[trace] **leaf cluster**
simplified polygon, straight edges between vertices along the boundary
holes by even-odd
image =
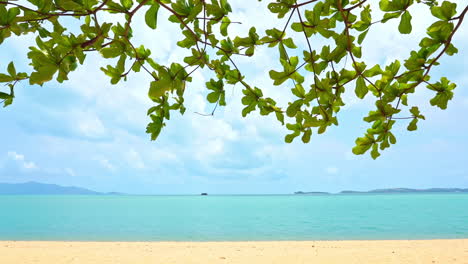
[[[0,5],[0,44],[13,35],[21,36],[31,34],[36,37],[36,44],[30,47],[27,55],[33,70],[29,73],[17,73],[12,61],[7,67],[7,73],[0,73],[0,83],[5,83],[8,90],[0,92],[0,98],[6,107],[13,102],[15,86],[20,81],[29,80],[30,85],[43,85],[55,79],[61,83],[67,80],[70,73],[85,63],[88,53],[98,53],[109,62],[102,70],[113,85],[127,80],[131,72],[149,74],[148,96],[155,104],[147,111],[150,121],[146,130],[153,141],[157,139],[174,109],[184,115],[185,90],[190,89],[191,75],[199,69],[208,69],[213,76],[206,84],[207,93],[206,100],[216,106],[226,106],[226,85],[242,85],[242,117],[256,110],[262,115],[274,114],[277,120],[289,130],[284,140],[289,143],[299,136],[304,143],[309,142],[314,131],[319,134],[325,133],[329,126],[338,126],[338,114],[345,104],[343,93],[350,88],[358,99],[373,100],[375,107],[363,119],[370,126],[362,137],[357,138],[353,153],[362,154],[369,152],[372,158],[377,158],[382,150],[397,142],[393,129],[396,122],[408,122],[408,131],[417,130],[417,121],[426,119],[417,106],[408,105],[408,97],[417,92],[421,84],[434,93],[430,104],[445,110],[456,86],[444,77],[436,82],[430,81],[430,72],[445,54],[451,56],[458,52],[451,39],[460,27],[468,10],[468,6],[457,13],[457,5],[449,1],[438,3],[433,0],[382,0],[372,4],[366,0],[312,0],[300,2],[293,0],[273,0],[266,6],[274,19],[281,19],[285,22],[283,29],[271,28],[259,33],[254,24],[244,36],[232,36],[228,29],[240,21],[230,20],[232,8],[228,0],[30,0],[26,6],[11,0],[1,0]],[[412,13],[416,5],[425,8],[435,21],[427,29],[427,35],[419,41],[419,47],[411,52],[405,60],[382,64],[370,65],[361,59],[366,45],[366,35],[378,25],[393,19],[399,20],[397,31],[402,34],[410,34],[413,30]],[[142,45],[136,46],[133,41],[134,16],[144,16],[148,35],[158,30],[158,19],[163,11],[169,15],[168,20],[180,28],[177,47],[191,51],[181,62],[174,62],[164,65],[154,59],[151,50]],[[267,46],[278,59],[278,65],[270,65],[269,74],[273,85],[290,92],[294,99],[282,108],[273,98],[265,96],[262,88],[251,86],[236,63],[236,56],[254,57],[259,46]],[[67,30],[65,18],[75,18],[80,25],[79,30]],[[100,22],[105,14],[121,15],[123,22]],[[312,38],[327,38],[331,44],[317,46]],[[372,8],[381,9],[383,16],[378,18],[373,17]],[[398,116],[405,112],[409,115]]]

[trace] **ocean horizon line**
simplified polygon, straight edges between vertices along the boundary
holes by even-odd
[[[399,194],[422,193],[468,193],[468,187],[438,187],[420,188],[398,187],[393,187],[364,190],[343,190],[335,192],[329,191],[297,191],[281,193],[211,193],[206,191],[198,193],[141,193],[121,192],[111,191],[107,192],[91,190],[85,187],[71,186],[66,186],[50,183],[44,183],[33,181],[26,181],[28,182],[12,183],[4,183],[0,182],[0,195],[87,195],[118,195],[141,196],[198,196],[202,195],[221,196],[253,196],[298,195],[336,195],[359,194]]]

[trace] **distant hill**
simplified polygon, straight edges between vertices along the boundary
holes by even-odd
[[[362,192],[358,191],[343,191],[339,193],[342,194],[363,193],[417,193],[468,193],[468,188],[465,189],[461,188],[436,188],[422,189],[400,188],[389,188],[387,189],[378,189],[367,191]]]
[[[361,191],[345,190],[338,193],[339,194],[365,194],[370,193],[374,194],[378,193],[387,194],[410,193],[468,193],[468,188],[462,189],[464,188],[437,188],[421,189],[399,188],[390,188],[386,189],[378,189],[367,191]],[[327,192],[308,192],[298,191],[293,193],[296,195],[319,195],[332,194]]]
[[[293,194],[298,195],[326,195],[331,193],[325,192],[308,192],[298,191]]]
[[[62,186],[54,184],[47,184],[35,182],[27,182],[25,183],[0,183],[0,195],[102,195],[106,193],[97,192],[83,188],[76,187],[70,186]]]

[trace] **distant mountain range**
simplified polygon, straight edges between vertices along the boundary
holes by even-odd
[[[323,195],[330,194],[332,193],[324,192],[308,192],[298,191],[293,194],[298,195]]]
[[[357,191],[347,190],[339,192],[338,194],[363,194],[370,193],[374,194],[378,193],[387,194],[410,193],[468,193],[468,188],[462,189],[464,188],[437,188],[421,189],[399,188],[390,188],[386,189],[378,189],[367,191]],[[293,194],[300,195],[314,195],[333,194],[326,192],[306,192],[298,191]]]
[[[47,184],[35,182],[28,182],[24,183],[0,183],[0,195],[97,195],[120,194],[118,193],[104,193],[93,191],[88,189],[70,186],[62,186],[54,184]]]
[[[120,195],[124,193],[112,192],[106,193],[93,191],[85,188],[70,186],[62,186],[54,184],[47,184],[36,182],[28,182],[24,183],[0,183],[0,195]],[[378,189],[367,191],[356,191],[348,190],[342,191],[336,194],[367,194],[365,193],[376,194],[380,193],[383,194],[413,193],[468,193],[468,188],[439,188],[421,189],[399,188],[391,188],[387,189]],[[323,192],[307,192],[300,191],[293,193],[296,195],[330,195],[333,193]]]

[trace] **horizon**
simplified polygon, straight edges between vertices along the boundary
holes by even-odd
[[[468,190],[468,186],[462,187],[438,187],[423,188],[397,187],[389,187],[376,189],[360,190],[353,190],[347,189],[341,190],[337,192],[329,192],[317,190],[299,190],[289,193],[215,193],[207,193],[208,195],[215,196],[222,196],[227,195],[238,196],[246,196],[253,195],[251,196],[262,195],[268,196],[271,195],[301,195],[300,193],[306,195],[309,193],[326,194],[330,195],[337,194],[352,194],[350,193],[342,193],[345,192],[353,192],[365,194],[372,194],[373,191],[385,190],[389,190],[408,189],[418,191],[423,191],[435,189],[455,189]],[[200,196],[200,194],[206,192],[190,193],[165,193],[161,194],[153,193],[129,193],[112,191],[100,192],[84,186],[70,185],[63,185],[52,183],[48,183],[33,181],[26,182],[0,182],[0,185],[5,184],[17,185],[26,184],[52,185],[64,188],[77,188],[89,191],[96,192],[96,195],[110,195],[114,194],[119,195],[144,196]],[[376,194],[385,194],[383,193],[373,193]],[[16,195],[23,195],[21,194],[13,194]],[[397,194],[395,193],[389,193],[392,194]]]

